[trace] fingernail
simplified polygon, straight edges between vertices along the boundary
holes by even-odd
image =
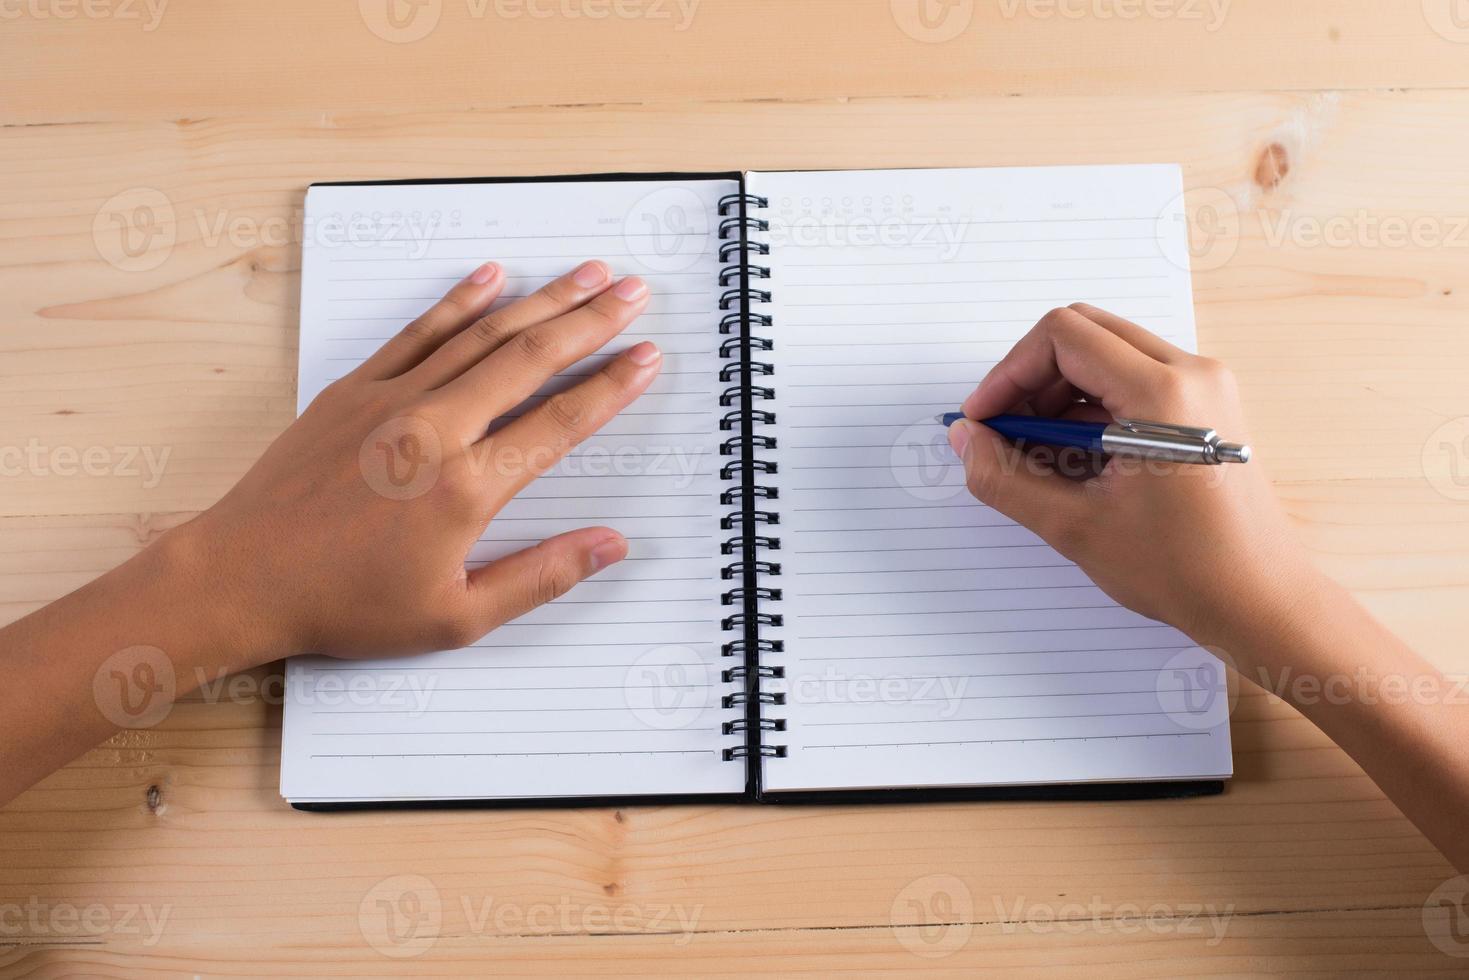
[[[584,288],[591,288],[601,285],[607,281],[609,274],[607,267],[599,261],[594,261],[585,262],[573,272],[573,281],[578,285]]]
[[[594,548],[591,553],[592,571],[596,572],[606,568],[622,560],[627,555],[627,542],[620,536],[606,540]]]
[[[962,458],[972,437],[971,427],[973,423],[965,419],[956,422],[948,428],[948,440],[955,453]]]
[[[627,351],[628,358],[639,366],[648,366],[654,364],[661,356],[661,352],[654,343],[644,340]]]
[[[635,301],[643,297],[648,291],[647,284],[641,279],[637,277],[630,277],[620,282],[613,290],[614,295],[621,300],[629,302]]]
[[[470,282],[477,285],[486,285],[499,276],[501,268],[497,263],[487,262],[479,267],[468,277]]]

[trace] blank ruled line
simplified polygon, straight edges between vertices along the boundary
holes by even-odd
[[[1050,546],[1044,543],[1030,544],[974,545],[900,548],[883,548],[871,547],[855,549],[821,550],[794,550],[794,554],[827,555],[884,553],[915,552],[964,551],[1037,548],[1049,550]],[[1004,528],[1003,524],[994,526]]]
[[[1013,694],[970,695],[950,697],[910,699],[907,703],[943,703],[957,701],[1026,699],[1076,697],[1096,697],[1149,695],[1158,696],[1157,688],[1149,690],[1125,691],[1042,692]],[[803,700],[795,703],[808,706],[829,706],[850,707],[852,702],[847,701]]]
[[[856,612],[815,614],[803,613],[798,617],[802,620],[815,619],[852,619],[903,616],[903,617],[926,618],[941,615],[972,615],[1020,612],[1055,612],[1098,609],[1110,609],[1119,608],[1115,602],[1108,601],[1102,604],[1076,605],[1047,605],[1040,607],[1015,607],[947,610],[908,610],[888,612]]]
[[[1197,732],[1161,732],[1113,735],[1071,736],[995,739],[960,740],[925,742],[921,741],[907,742],[807,744],[805,748],[822,749],[896,747],[985,744],[999,744],[1035,742],[1098,741],[1141,738],[1172,737],[1208,737],[1213,734],[1207,731]]]
[[[1088,582],[1074,585],[1044,585],[1022,586],[984,587],[964,589],[879,590],[846,592],[806,592],[802,594],[807,597],[831,597],[960,594],[980,592],[1019,592],[1076,589],[1099,589],[1093,584]],[[926,611],[909,614],[920,615],[927,615]],[[808,613],[802,618],[815,618]]]
[[[1057,256],[1032,258],[952,259],[946,261],[946,265],[955,266],[977,264],[1022,264],[1062,262],[1071,263],[1079,262],[1166,261],[1166,257],[1157,251],[1152,254],[1080,257]],[[890,261],[865,263],[847,260],[842,262],[818,263],[784,262],[782,268],[809,268],[888,267],[892,268],[909,267],[922,267],[933,268],[933,260],[909,262]]]
[[[313,752],[310,758],[535,758],[544,755],[718,755],[717,749],[627,749],[627,751],[568,752]]]
[[[1037,633],[1140,629],[1146,630],[1169,629],[1173,628],[1162,624],[1139,624],[1111,625],[1094,625],[1074,627],[1047,626],[1011,629],[878,634],[874,633],[826,635],[805,635],[796,638],[803,640],[908,638],[927,637],[996,635],[1022,633]],[[1042,610],[1024,610],[1031,612],[1045,612]]]
[[[1141,711],[1030,716],[970,717],[940,719],[909,719],[849,722],[805,722],[802,727],[860,727],[893,725],[942,724],[988,722],[1042,721],[1099,718],[1155,716],[1172,714],[1167,711]]]
[[[865,655],[841,655],[825,657],[801,657],[801,663],[832,662],[836,661],[889,660],[942,659],[997,656],[1018,656],[1072,654],[1116,655],[1138,652],[1166,651],[1175,652],[1189,648],[1187,643],[1169,643],[1171,644],[1141,646],[1135,645],[1112,649],[1100,649],[1091,647],[1035,650],[973,651],[946,653],[920,654],[916,653]]]
[[[863,308],[893,306],[911,307],[916,306],[928,306],[1017,303],[1026,302],[1052,302],[1056,298],[1052,296],[1031,296],[987,299],[967,298],[948,300],[921,300],[909,299],[904,301],[884,302],[871,301],[853,302],[793,303],[781,304],[793,308]],[[1112,302],[1132,300],[1165,300],[1171,298],[1167,295],[1126,294],[1122,295],[1088,297],[1092,302]]]
[[[800,571],[794,573],[799,576],[873,575],[882,574],[898,574],[970,571],[983,571],[1017,569],[1076,567],[1071,561],[1057,564],[1035,564],[1013,565],[973,566],[950,568],[896,569],[887,569],[852,571],[822,571],[818,572]]]
[[[936,286],[1003,284],[1018,283],[1103,282],[1165,280],[1172,278],[1167,275],[1135,275],[1124,276],[1065,277],[1057,278],[1013,278],[1005,277],[955,280],[909,281],[871,280],[862,282],[789,282],[782,285],[794,288],[801,287],[838,289],[860,287],[904,288],[908,287],[925,288]]]
[[[367,736],[390,737],[418,737],[422,736],[451,737],[497,735],[502,736],[582,734],[623,734],[635,736],[650,735],[681,735],[686,733],[678,729],[655,729],[645,728],[571,728],[532,730],[513,729],[509,730],[463,730],[441,731],[394,731],[312,732],[312,737],[358,737]]]

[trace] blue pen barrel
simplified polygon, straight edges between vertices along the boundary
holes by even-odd
[[[1107,427],[1104,423],[1085,422],[1014,415],[1003,415],[985,420],[983,424],[1011,440],[1058,447],[1073,447],[1101,453],[1103,447],[1103,434]]]

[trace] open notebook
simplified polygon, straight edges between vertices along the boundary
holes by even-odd
[[[481,564],[567,529],[599,523],[617,527],[631,539],[630,558],[467,650],[359,664],[309,657],[290,662],[282,750],[281,794],[300,807],[465,801],[533,804],[724,799],[773,801],[1217,792],[1232,768],[1221,665],[1179,633],[1118,606],[1036,536],[971,499],[935,415],[955,408],[983,375],[1048,308],[1085,300],[1140,322],[1185,348],[1195,343],[1181,177],[1175,166],[1014,169],[636,175],[314,186],[308,191],[302,289],[299,406],[311,400],[484,259],[502,261],[510,278],[505,303],[592,256],[651,282],[653,303],[625,336],[546,387],[557,391],[644,337],[666,352],[663,374],[645,396],[512,503],[466,558]]]

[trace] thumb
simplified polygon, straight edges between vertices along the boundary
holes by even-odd
[[[1057,474],[1039,471],[1021,451],[993,430],[971,419],[961,419],[949,427],[948,435],[951,446],[963,461],[969,490],[977,499],[1053,543],[1051,537],[1078,519],[1083,503],[1081,486]]]
[[[488,632],[565,594],[584,579],[625,558],[628,552],[628,541],[611,528],[598,527],[577,530],[553,537],[539,544],[512,554],[470,573],[468,583],[472,607],[484,632]]]

